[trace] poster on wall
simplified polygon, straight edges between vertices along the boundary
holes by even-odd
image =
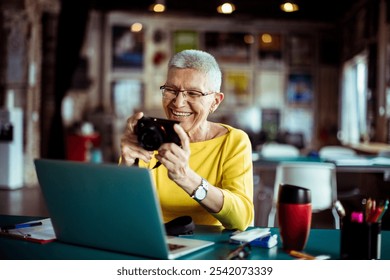
[[[308,74],[291,74],[288,76],[287,95],[287,102],[290,104],[298,104],[307,105],[311,104],[313,97],[313,88],[312,75]]]
[[[138,109],[142,107],[143,103],[143,85],[141,81],[133,79],[135,80],[118,80],[113,83],[112,88],[112,98],[113,110],[117,118],[127,118],[133,114]]]
[[[249,105],[251,101],[251,72],[243,70],[224,70],[223,73],[223,89],[224,93],[229,97],[225,99],[230,105]]]
[[[173,33],[173,43],[174,53],[177,53],[183,50],[190,49],[198,49],[199,47],[198,32],[189,30],[178,30]]]
[[[289,37],[290,62],[290,66],[308,66],[312,65],[314,56],[313,52],[314,48],[314,45],[313,40],[310,36],[304,35],[293,35]]]
[[[258,46],[257,53],[259,65],[263,68],[272,69],[278,69],[283,66],[282,53],[282,35],[280,34],[264,33],[258,36]]]
[[[114,69],[121,68],[143,68],[143,49],[144,35],[142,30],[137,32],[132,32],[129,26],[112,26],[112,66]]]
[[[253,41],[253,36],[246,33],[238,32],[205,32],[205,45],[206,51],[210,53],[215,56],[219,63],[248,63],[250,60],[250,48]]]

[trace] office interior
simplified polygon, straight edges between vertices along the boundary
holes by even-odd
[[[159,87],[164,83],[167,63],[172,54],[183,49],[193,48],[205,50],[213,54],[220,64],[223,75],[224,103],[210,118],[214,121],[227,123],[245,130],[251,138],[254,154],[260,153],[265,143],[276,142],[290,144],[298,148],[301,155],[317,155],[322,147],[335,145],[352,148],[360,155],[373,155],[390,150],[390,2],[385,0],[326,1],[322,4],[310,0],[299,1],[300,11],[288,13],[280,11],[279,1],[253,0],[235,1],[235,10],[230,14],[221,14],[216,10],[221,1],[177,1],[173,0],[117,1],[3,0],[0,4],[0,86],[1,124],[2,170],[7,170],[8,176],[15,177],[10,186],[3,184],[0,194],[0,214],[32,215],[45,216],[47,212],[38,185],[33,162],[34,158],[46,158],[113,163],[118,162],[121,135],[127,119],[133,112],[142,110],[149,116],[163,117]],[[358,189],[358,193],[345,200],[345,204],[358,205],[363,197],[388,198],[390,193],[389,169],[382,172],[349,172],[338,174],[338,187],[342,190]],[[255,172],[255,207],[259,212],[255,225],[264,226],[270,201],[269,193],[261,191],[263,187],[270,187],[269,175]],[[12,133],[8,127],[7,111],[17,111]],[[151,10],[152,4],[165,4],[166,9],[160,13]],[[3,151],[16,141],[19,148],[11,153]],[[383,229],[390,227],[384,218]]]

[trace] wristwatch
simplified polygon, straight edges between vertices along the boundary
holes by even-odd
[[[191,197],[197,201],[201,201],[206,198],[208,190],[208,183],[206,179],[202,178],[201,184],[195,189],[191,196]]]

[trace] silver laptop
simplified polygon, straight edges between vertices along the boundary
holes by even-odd
[[[69,243],[126,253],[149,258],[164,259],[174,259],[214,244],[214,242],[182,237],[174,237],[166,235],[157,194],[149,170],[143,168],[119,166],[111,164],[93,164],[59,160],[35,159],[35,165],[38,179],[55,232],[58,240]]]

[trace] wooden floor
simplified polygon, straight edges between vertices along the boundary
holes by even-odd
[[[39,187],[25,187],[18,189],[14,190],[0,189],[0,214],[5,215],[13,215],[36,216],[48,216],[47,208],[46,207]]]

